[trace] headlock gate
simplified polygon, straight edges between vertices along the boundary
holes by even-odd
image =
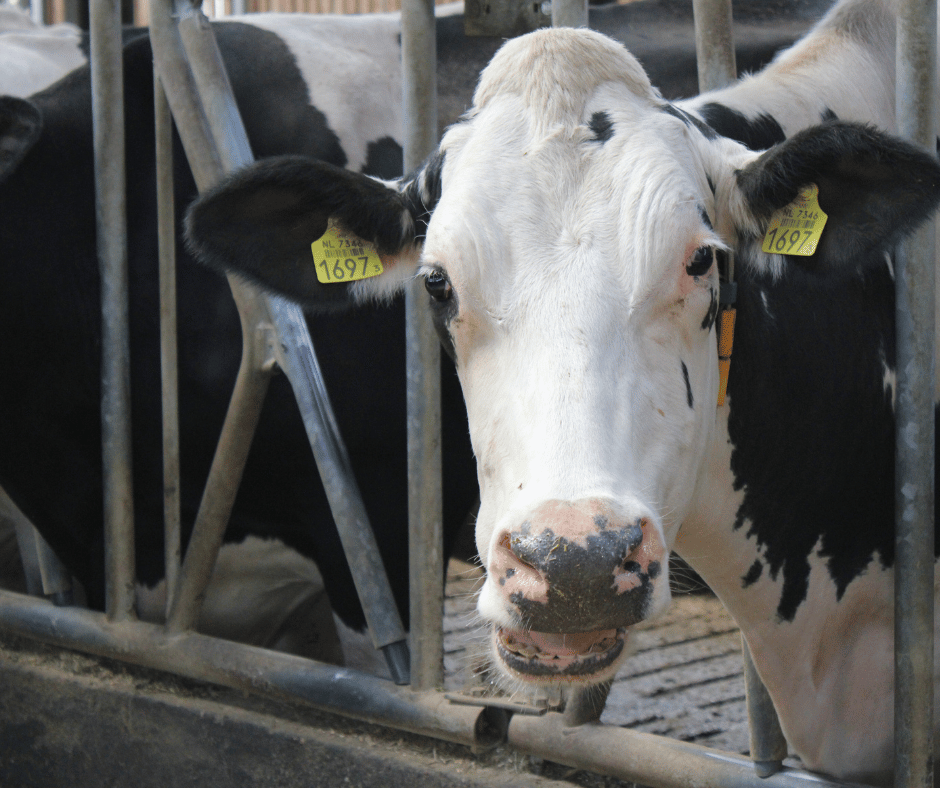
[[[200,192],[253,158],[208,21],[188,0],[153,0],[150,11],[155,67],[163,336],[166,488],[167,622],[163,627],[136,621],[132,492],[130,477],[127,257],[124,206],[124,135],[120,1],[90,0],[98,223],[104,326],[102,415],[105,461],[107,609],[104,615],[0,590],[0,628],[16,634],[279,699],[290,699],[366,721],[476,747],[505,742],[530,755],[659,787],[840,785],[781,765],[787,751],[773,707],[744,649],[753,763],[739,756],[598,723],[597,697],[573,693],[563,713],[513,714],[503,709],[453,703],[442,694],[442,586],[439,345],[428,314],[415,292],[407,293],[408,406],[411,614],[410,650],[336,424],[302,313],[294,306],[231,279],[243,327],[243,356],[231,403],[185,560],[181,564],[176,423],[174,241],[170,151],[173,115]],[[275,365],[286,372],[293,388],[376,646],[384,652],[394,683],[352,670],[195,634],[193,628],[221,541],[266,389]],[[933,373],[934,309],[933,226],[908,241],[898,262],[896,700],[896,785],[921,786],[932,784],[933,458]],[[932,0],[907,0],[898,18],[898,119],[903,135],[929,148],[935,145],[936,3]],[[418,165],[437,143],[434,6],[429,0],[405,0],[402,16],[406,172]],[[701,89],[717,88],[735,78],[730,0],[694,0]],[[551,0],[553,25],[587,26],[587,5],[584,0]]]

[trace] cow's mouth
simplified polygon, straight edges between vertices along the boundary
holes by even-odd
[[[596,681],[617,659],[623,651],[626,632],[625,628],[600,630],[583,633],[545,633],[496,627],[494,633],[494,642],[497,654],[506,667],[521,678],[539,681],[563,681],[567,680]]]

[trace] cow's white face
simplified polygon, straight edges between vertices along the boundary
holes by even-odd
[[[690,504],[716,416],[717,360],[714,326],[718,294],[717,256],[725,245],[712,227],[716,202],[685,123],[665,111],[620,49],[616,56],[628,73],[595,85],[571,86],[554,114],[549,109],[559,88],[547,81],[545,96],[524,96],[497,80],[512,79],[518,64],[493,63],[482,81],[473,117],[444,136],[441,198],[429,224],[421,262],[439,331],[455,355],[467,406],[482,499],[475,538],[488,575],[479,600],[479,611],[495,625],[494,644],[499,662],[513,674],[534,680],[599,680],[613,671],[622,650],[623,628],[660,611],[668,602],[667,551]]]

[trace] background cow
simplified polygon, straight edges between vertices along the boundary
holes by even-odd
[[[613,675],[631,626],[668,605],[667,554],[673,544],[719,595],[742,628],[791,746],[809,768],[864,781],[889,781],[893,755],[893,582],[894,300],[892,250],[901,237],[930,216],[940,200],[940,167],[935,156],[884,134],[894,130],[894,11],[889,1],[844,0],[810,34],[761,73],[723,91],[674,105],[662,99],[635,58],[614,42],[589,31],[547,30],[506,43],[483,73],[466,119],[449,130],[424,169],[392,186],[294,156],[249,167],[200,200],[188,217],[190,239],[205,263],[230,268],[314,308],[327,297],[312,272],[309,247],[329,221],[377,248],[387,272],[423,275],[439,334],[457,366],[466,401],[482,499],[475,533],[488,574],[477,608],[492,625],[493,660],[516,683],[592,683]],[[719,379],[715,326],[730,252],[736,257],[738,318],[728,400],[716,408]],[[762,252],[776,216],[810,186],[819,195],[800,222],[829,217],[809,256],[794,256],[807,239],[802,235]],[[381,275],[347,287],[351,304],[382,288]],[[360,198],[341,203],[332,196],[354,191]]]
[[[10,155],[0,172],[0,330],[4,335],[0,361],[8,371],[0,382],[0,444],[12,448],[0,456],[0,481],[86,587],[92,606],[103,605],[100,460],[98,282],[94,237],[89,71],[84,66],[27,102],[4,101],[0,109],[1,151]],[[255,15],[215,26],[256,157],[295,151],[359,172],[391,179],[402,172],[398,15],[355,17]],[[275,541],[298,552],[273,568],[279,616],[266,604],[250,620],[236,602],[235,628],[221,631],[253,642],[272,643],[297,605],[320,586],[312,558],[319,565],[335,611],[351,626],[362,626],[363,618],[287,383],[274,380],[227,534],[228,550],[246,549],[254,565]],[[351,314],[310,317],[310,326],[400,609],[406,617],[404,363],[401,305],[387,309],[364,305]],[[158,590],[162,572],[162,483],[158,391],[151,70],[152,54],[145,34],[126,37],[125,62],[130,237],[135,515],[138,534],[138,574],[144,588]],[[183,246],[179,247],[183,523],[192,523],[238,363],[240,328],[226,285],[192,264]],[[634,7],[593,11],[596,24],[631,40],[676,93],[694,91],[693,53],[688,13],[667,5],[666,31],[651,41],[651,12],[641,3]],[[463,407],[452,367],[443,362],[445,517],[448,546],[477,495]],[[453,121],[466,107],[479,69],[500,43],[497,39],[465,39],[460,16],[438,20],[442,123]],[[798,15],[760,33],[739,52],[743,65],[765,59],[805,21]],[[195,192],[178,145],[176,205],[183,209]],[[141,606],[155,595],[142,589]],[[748,11],[740,12],[748,32]]]

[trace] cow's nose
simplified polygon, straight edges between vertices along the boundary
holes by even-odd
[[[600,499],[583,499],[576,501],[547,501],[535,508],[518,527],[501,533],[491,557],[490,570],[504,598],[527,628],[545,632],[583,632],[629,625],[643,618],[651,581],[660,573],[659,561],[644,560],[644,536],[653,526],[647,517],[623,515],[611,502]]]

